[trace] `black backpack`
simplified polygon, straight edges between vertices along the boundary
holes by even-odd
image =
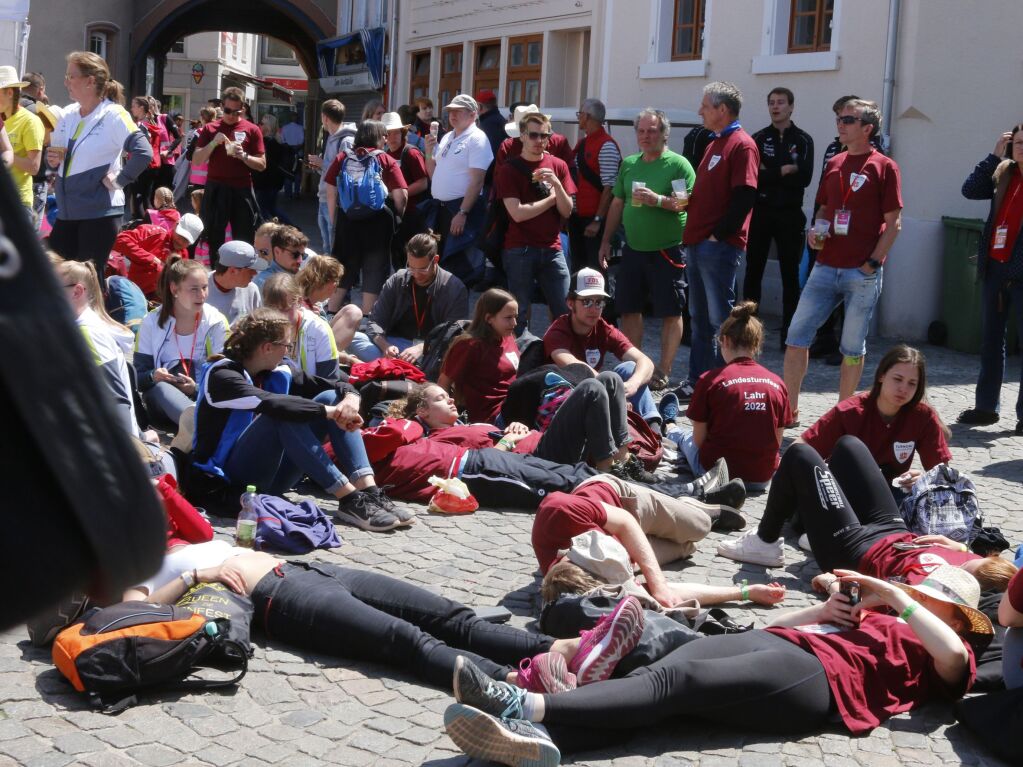
[[[223,618],[211,620],[184,607],[129,601],[89,611],[81,621],[61,631],[54,642],[52,653],[54,664],[79,692],[87,692],[93,704],[105,713],[116,714],[137,703],[136,693],[159,689],[200,690],[236,685],[247,672],[247,652],[241,645],[228,638],[230,620]],[[201,667],[212,667],[239,672],[229,679],[188,678]]]
[[[453,320],[441,324],[433,328],[425,338],[423,355],[419,365],[428,381],[436,382],[440,374],[444,357],[454,339],[466,332],[470,324],[469,320]]]
[[[510,217],[502,200],[493,196],[487,209],[487,214],[476,243],[487,259],[493,264],[498,267],[502,266],[504,243],[510,223]],[[526,176],[531,178],[531,171],[524,161],[519,156],[507,159],[507,164]]]

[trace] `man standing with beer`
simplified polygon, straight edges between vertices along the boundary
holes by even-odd
[[[808,350],[817,329],[827,318],[838,303],[844,303],[845,312],[840,349],[843,356],[839,388],[839,402],[854,394],[861,377],[870,321],[882,288],[883,266],[900,228],[902,206],[900,172],[895,162],[874,148],[870,141],[880,128],[881,114],[875,102],[855,99],[846,103],[836,118],[839,139],[847,149],[830,160],[825,168],[817,196],[818,210],[808,237],[810,247],[820,251],[800,299],[789,330],[784,365],[784,377],[794,418],[798,420],[798,397],[808,363]]]

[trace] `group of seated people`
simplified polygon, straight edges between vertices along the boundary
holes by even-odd
[[[460,478],[483,507],[535,511],[532,541],[546,600],[608,586],[606,579],[568,554],[583,536],[621,544],[628,574],[617,606],[580,637],[558,638],[483,621],[472,609],[380,573],[312,562],[291,562],[217,541],[172,544],[159,573],[124,597],[173,604],[193,580],[218,582],[253,599],[256,623],[269,640],[407,669],[429,684],[453,688],[458,701],[444,715],[448,733],[467,754],[508,764],[557,764],[561,753],[613,743],[633,729],[679,715],[787,735],[837,722],[856,735],[932,699],[963,696],[994,628],[979,605],[982,592],[1006,592],[1003,622],[1023,627],[1023,584],[1008,559],[973,554],[948,537],[915,535],[900,516],[898,502],[919,477],[914,455],[925,470],[950,461],[949,432],[926,399],[926,363],[918,350],[898,345],[880,359],[871,389],[833,406],[781,454],[782,433],[792,417],[783,381],[756,362],[765,334],[753,303],[736,304],[717,334],[725,365],[699,378],[682,427],[677,404],[658,407],[645,384],[654,369],[650,359],[600,316],[608,296],[601,273],[585,268],[573,276],[567,310],[532,347],[536,365],[519,368],[531,345],[514,335],[521,309],[511,293],[492,287],[477,298],[471,317],[443,353],[436,380],[399,380],[373,408],[365,407],[363,370],[386,359],[421,365],[431,332],[469,317],[466,287],[438,266],[436,239],[425,233],[409,240],[406,267],[388,278],[367,317],[351,304],[329,317],[322,307],[343,277],[335,259],[308,253],[296,229],[273,224],[257,233],[255,244],[225,242],[214,273],[189,258],[168,257],[153,293],[158,304],[132,330],[107,315],[99,277],[89,262],[51,260],[126,432],[159,452],[159,437],[138,413],[175,439],[178,481],[193,500],[235,497],[247,484],[274,495],[294,491],[306,477],[335,499],[337,521],[375,533],[411,526],[417,519],[407,502],[427,502],[435,490],[430,477]],[[827,598],[818,605],[773,617],[768,627],[688,642],[648,665],[612,680],[616,664],[641,641],[646,609],[669,611],[745,600],[771,607],[785,599],[785,588],[775,583],[721,586],[669,582],[661,566],[692,554],[710,532],[743,531],[745,491],[770,489],[758,528],[719,541],[716,551],[724,557],[771,568],[784,565],[783,526],[797,521],[822,572],[812,585]],[[675,448],[692,481],[670,483],[644,466],[634,448],[643,429]],[[852,582],[860,589],[854,605],[843,585]],[[608,352],[620,361],[608,370]]]

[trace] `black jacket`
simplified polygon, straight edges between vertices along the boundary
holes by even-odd
[[[757,204],[774,208],[802,208],[804,191],[811,181],[814,168],[814,145],[812,137],[793,123],[781,134],[772,124],[752,135],[760,151],[761,166],[758,178]],[[781,176],[780,167],[795,163],[799,169],[797,173]]]

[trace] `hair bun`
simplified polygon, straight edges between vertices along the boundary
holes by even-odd
[[[748,319],[757,316],[758,305],[755,301],[745,300],[734,305],[730,313],[730,317],[737,319]]]

